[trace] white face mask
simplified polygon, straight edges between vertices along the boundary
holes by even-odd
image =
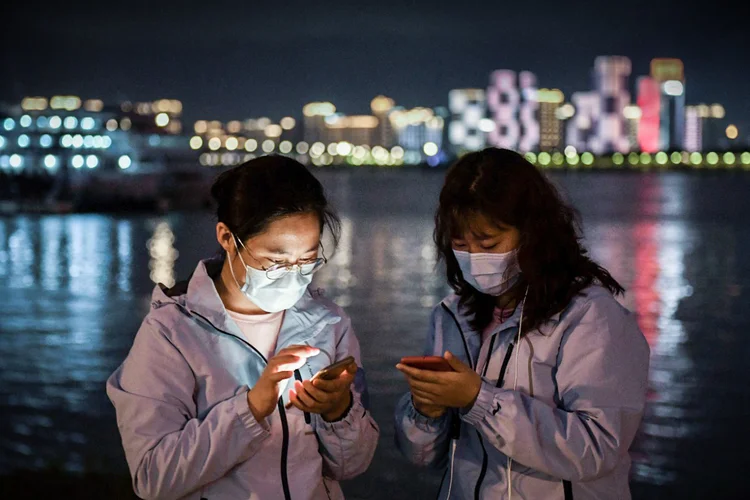
[[[504,253],[471,253],[463,251],[453,250],[455,256],[457,260],[465,281],[477,290],[483,293],[494,296],[502,295],[515,285],[519,278],[521,271],[517,259],[517,249]]]
[[[292,307],[301,299],[312,280],[312,273],[301,274],[295,266],[278,279],[273,280],[267,277],[266,271],[257,269],[246,265],[239,252],[235,238],[234,237],[238,255],[246,270],[244,286],[240,284],[235,275],[232,265],[230,263],[230,271],[237,285],[242,293],[259,308],[267,312],[272,313],[283,311]],[[311,270],[314,264],[304,264],[300,266],[303,272]]]

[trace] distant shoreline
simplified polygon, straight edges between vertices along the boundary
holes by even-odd
[[[211,208],[209,192],[213,179],[227,168],[215,168],[198,176],[184,182],[177,178],[166,181],[159,195],[155,189],[146,190],[131,178],[127,183],[110,182],[100,187],[90,187],[76,194],[74,199],[64,200],[46,200],[44,193],[33,192],[32,196],[9,199],[0,199],[0,217],[20,214],[57,215],[77,213],[164,213],[175,210],[207,210]],[[574,166],[567,165],[540,167],[545,173],[569,175],[594,175],[605,173],[628,175],[638,175],[658,173],[685,173],[691,175],[719,174],[724,175],[750,175],[750,165],[736,165],[732,168],[706,165],[626,165],[580,165]],[[423,165],[393,167],[385,166],[334,166],[310,167],[314,174],[344,173],[355,174],[363,172],[374,175],[390,173],[396,175],[400,172],[405,172],[444,175],[449,165],[444,164],[433,167]]]

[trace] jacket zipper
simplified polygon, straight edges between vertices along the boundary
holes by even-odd
[[[285,500],[291,500],[288,479],[288,460],[289,432],[285,409],[282,398],[280,397],[278,403],[279,412],[282,425],[283,437],[282,442],[281,465],[281,477]],[[188,311],[201,318],[217,331],[223,334],[239,340],[252,349],[263,361],[267,366],[268,362],[265,356],[247,341],[238,336],[220,329],[204,316],[194,311]]]
[[[564,500],[573,500],[572,484],[571,481],[565,480],[563,480],[564,496]]]
[[[444,310],[451,316],[455,323],[460,333],[463,344],[464,349],[468,360],[473,369],[475,369],[474,363],[468,347],[468,344],[463,331],[458,320],[454,314],[445,304],[441,304]]]
[[[291,500],[291,496],[289,486],[287,473],[289,438],[289,433],[288,424],[283,402],[280,397],[278,404],[280,414],[283,433],[283,440],[281,458],[281,477],[285,500]]]
[[[323,483],[326,493],[328,500],[331,500],[330,492],[326,482],[324,477],[323,479]]]
[[[484,443],[480,433],[477,429],[477,433],[483,453],[483,459],[482,466],[479,477],[476,484],[474,495],[475,500],[479,500],[482,484],[486,474],[488,463],[488,457]],[[514,347],[513,343],[511,343],[508,348],[501,369],[496,387],[501,387],[504,380],[505,373]],[[491,349],[488,353],[487,362],[484,368],[484,372],[486,372],[489,362],[489,358],[491,354]],[[495,338],[493,335],[491,346]]]
[[[496,388],[502,387],[507,368],[515,345],[511,342],[508,347],[508,349],[504,358],[500,373],[496,384]]]
[[[488,455],[481,435],[478,430],[476,431],[483,453],[482,466],[480,472],[475,488],[474,495],[475,500],[479,500],[483,481],[486,475],[488,464]],[[483,378],[485,376],[488,368],[490,359],[496,338],[497,334],[494,334],[491,338],[490,345],[487,354],[482,373]],[[507,353],[504,361],[502,371],[504,372],[507,362],[508,357]],[[512,343],[509,348],[512,352]]]
[[[482,483],[486,474],[488,463],[488,457],[482,437],[478,430],[476,431],[478,439],[482,448],[483,456],[482,467],[477,482],[475,486],[474,495],[475,500],[479,500]],[[466,340],[465,335],[456,317],[444,303],[442,306],[450,315],[453,319],[460,333],[466,354],[474,371],[478,367],[474,364],[468,348],[468,344]],[[492,352],[490,348],[488,351],[487,359],[483,369],[483,375],[485,374],[489,363],[489,358]],[[491,341],[491,347],[493,346],[495,338],[494,334]]]

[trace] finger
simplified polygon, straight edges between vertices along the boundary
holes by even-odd
[[[295,407],[304,412],[308,413],[317,414],[321,413],[321,410],[316,408],[312,408],[307,406],[303,404],[298,400],[295,401],[295,402],[290,405]]]
[[[442,380],[441,373],[433,372],[429,370],[422,370],[404,365],[400,363],[396,365],[397,369],[411,378],[417,380],[428,382],[438,383]]]
[[[442,387],[432,384],[425,383],[418,381],[414,381],[409,384],[411,391],[420,391],[424,393],[436,396],[442,394]]]
[[[292,345],[280,350],[278,354],[289,354],[301,357],[305,359],[318,355],[321,351],[319,349],[311,346],[303,345]]]
[[[276,370],[290,371],[294,371],[299,369],[300,368],[305,364],[305,360],[300,360],[299,362],[283,364],[276,367]]]
[[[272,371],[295,370],[304,365],[306,359],[293,355],[278,355],[269,360],[268,366]]]
[[[296,383],[295,386],[296,398],[305,406],[309,408],[316,408],[321,405],[311,396],[307,392],[302,384]]]
[[[434,398],[430,396],[412,392],[412,397],[414,402],[416,403],[430,405],[435,406],[439,406],[434,402]]]
[[[309,407],[301,402],[295,390],[293,389],[289,391],[289,403],[285,407],[287,410],[294,406],[304,412],[311,413],[318,413],[314,408]]]
[[[322,391],[329,393],[338,393],[349,389],[353,381],[353,376],[340,376],[339,378],[332,380],[316,379],[312,381],[313,386]]]
[[[473,371],[473,369],[464,363],[449,351],[444,352],[444,357],[455,371],[460,372]]]
[[[274,383],[278,383],[282,381],[286,380],[292,377],[294,372],[290,371],[282,371],[280,372],[273,373],[269,375],[269,380]]]
[[[315,387],[312,382],[308,380],[302,384],[304,389],[313,399],[319,403],[324,404],[329,403],[334,398],[334,394],[323,391]]]

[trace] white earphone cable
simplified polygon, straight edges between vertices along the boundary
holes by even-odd
[[[450,473],[449,486],[447,494],[446,499],[450,499],[451,495],[453,481],[454,473],[454,463],[456,447],[457,444],[455,439],[451,439],[451,450],[450,469]]]

